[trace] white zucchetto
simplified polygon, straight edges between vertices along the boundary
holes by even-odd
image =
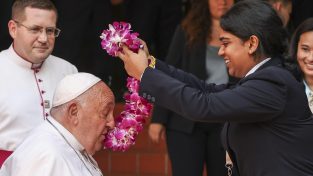
[[[65,76],[58,84],[55,91],[52,104],[52,108],[66,103],[74,99],[85,92],[86,91],[100,81],[101,81],[101,79],[89,73],[79,72],[81,73],[72,74]]]

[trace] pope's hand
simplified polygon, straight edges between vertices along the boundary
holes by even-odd
[[[142,75],[144,71],[148,66],[148,57],[147,52],[141,49],[139,49],[138,53],[135,53],[128,49],[127,46],[123,46],[123,51],[118,53],[118,57],[119,57],[123,60],[124,64],[124,67],[129,76],[131,76],[137,79],[138,80],[140,80]]]

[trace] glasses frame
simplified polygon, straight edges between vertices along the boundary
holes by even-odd
[[[39,26],[37,27],[41,30],[37,31],[33,31],[35,30],[31,27],[29,27],[20,22],[16,20],[13,20],[16,24],[21,26],[25,28],[30,32],[36,32],[36,34],[40,32],[40,35],[43,31],[44,29],[45,31],[47,36],[52,37],[52,36],[56,38],[57,37],[58,37],[61,31],[60,29],[55,27],[51,27],[45,28],[41,26]],[[53,29],[54,31],[52,35],[47,32],[47,29]]]

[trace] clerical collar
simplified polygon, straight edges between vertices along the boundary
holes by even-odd
[[[245,76],[245,77],[253,73],[260,67],[271,59],[272,58],[268,58],[266,59],[265,59],[253,67]]]
[[[74,136],[65,128],[58,122],[53,118],[48,118],[47,120],[52,123],[52,124],[61,134],[69,143],[75,150],[82,152],[84,149],[84,148]]]
[[[13,47],[13,44],[11,44],[11,45],[8,50],[9,50],[9,53],[14,57],[11,57],[11,60],[18,65],[22,67],[33,69],[40,69],[43,64],[43,62],[38,64],[34,64],[24,59],[16,53],[16,52]]]
[[[32,63],[31,69],[40,69],[43,64],[43,62],[42,62],[38,64],[36,64]]]

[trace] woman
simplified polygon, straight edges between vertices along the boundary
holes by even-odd
[[[305,86],[305,90],[309,103],[310,108],[313,113],[313,65],[312,67],[313,61],[313,18],[308,18],[310,19],[305,20],[302,24],[298,26],[293,35],[290,46],[290,53],[291,59],[297,59],[297,61],[299,68],[298,70],[300,70],[302,79]]]
[[[219,32],[221,29],[219,24],[221,16],[233,5],[234,0],[194,0],[188,14],[176,31],[166,60],[167,63],[175,66],[187,72],[192,73],[200,79],[205,79],[207,83],[215,83],[224,84],[228,82],[228,76],[224,60],[218,54],[219,44]],[[212,124],[200,122],[194,122],[182,117],[178,114],[161,107],[155,105],[154,111],[149,129],[149,135],[154,142],[158,142],[166,130],[166,139],[169,156],[171,163],[173,176],[197,176],[202,175],[204,163],[206,166],[207,175],[212,176],[217,176],[226,175],[225,160],[225,152],[222,147],[220,140],[220,133],[222,126],[221,122]]]
[[[165,64],[157,59],[154,69],[148,66],[148,52],[140,50],[138,54],[132,52],[123,46],[123,53],[119,53],[119,57],[124,61],[125,68],[129,75],[141,80],[139,94],[148,96],[158,105],[165,107],[194,121],[213,122],[226,122],[222,134],[223,144],[229,153],[235,167],[239,172],[239,176],[250,176],[313,175],[313,120],[302,84],[296,80],[294,76],[282,66],[283,60],[280,56],[286,51],[287,35],[281,20],[271,5],[263,1],[244,0],[235,4],[221,19],[221,26],[222,30],[220,36],[221,46],[219,53],[224,59],[230,75],[242,78],[233,88],[225,85],[206,84],[192,75]]]

